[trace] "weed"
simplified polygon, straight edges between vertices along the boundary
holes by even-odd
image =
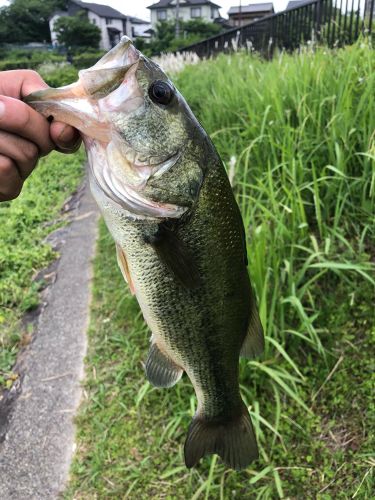
[[[371,498],[373,461],[373,374],[374,325],[373,308],[374,286],[374,145],[375,111],[372,104],[375,85],[374,54],[365,44],[335,51],[321,50],[293,55],[282,54],[270,63],[239,53],[184,68],[176,83],[211,136],[230,172],[234,189],[243,216],[248,237],[249,272],[258,297],[261,318],[266,334],[266,348],[263,358],[240,362],[241,391],[251,413],[260,448],[260,460],[242,472],[227,471],[216,457],[206,457],[198,467],[189,471],[183,465],[183,441],[196,404],[192,388],[185,376],[172,390],[156,390],[145,380],[142,362],[146,357],[149,335],[134,298],[128,293],[116,265],[114,246],[103,225],[96,262],[86,389],[87,397],[78,420],[78,449],[66,498],[260,498]]]
[[[66,156],[54,152],[47,158],[42,158],[37,168],[26,182],[22,192],[18,199],[0,204],[0,349],[0,386],[5,382],[14,363],[24,331],[19,322],[23,314],[36,308],[39,303],[39,291],[41,284],[32,280],[38,270],[48,265],[57,255],[44,240],[46,236],[63,223],[58,213],[63,202],[75,189],[82,176],[82,154]]]

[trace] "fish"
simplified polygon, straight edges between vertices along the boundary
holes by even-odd
[[[35,92],[26,97],[25,102],[47,117],[51,117],[76,127],[82,135],[88,158],[90,188],[116,244],[118,265],[132,293],[136,296],[145,320],[151,331],[151,343],[145,364],[145,374],[150,383],[159,388],[173,387],[185,372],[193,385],[197,399],[197,409],[189,427],[184,447],[185,464],[189,468],[196,466],[204,455],[218,454],[228,467],[237,470],[244,469],[260,456],[250,415],[239,391],[239,357],[252,358],[261,354],[264,347],[264,337],[255,297],[249,278],[244,224],[223,164],[212,142],[180,93],[160,67],[137,50],[129,38],[123,37],[119,43],[90,68],[80,71],[78,82],[56,89],[51,88]]]

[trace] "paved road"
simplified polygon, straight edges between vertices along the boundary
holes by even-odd
[[[86,339],[91,291],[91,264],[97,232],[97,208],[86,186],[74,221],[66,231],[64,237],[66,241],[61,250],[61,258],[58,263],[56,281],[47,290],[43,300],[48,301],[39,318],[35,338],[23,355],[20,363],[22,378],[20,392],[11,405],[11,411],[2,422],[2,441],[0,445],[0,500],[54,500],[64,488],[74,447],[74,431],[73,418],[81,397],[80,381],[83,376],[83,361],[86,351]]]

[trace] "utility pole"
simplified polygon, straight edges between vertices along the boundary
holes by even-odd
[[[239,25],[241,28],[242,24],[242,1],[240,0],[239,11]]]
[[[179,38],[180,32],[179,15],[179,0],[176,0],[176,23],[175,34],[176,38]]]

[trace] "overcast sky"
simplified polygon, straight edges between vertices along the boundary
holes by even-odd
[[[158,1],[146,0],[97,0],[93,3],[96,3],[108,5],[116,9],[124,14],[139,17],[146,20],[150,20],[150,12],[146,7]],[[213,0],[214,2],[222,7],[220,11],[223,17],[227,17],[227,12],[231,6],[235,6],[240,4],[239,0]],[[279,11],[285,9],[288,0],[273,0],[275,11]],[[268,0],[242,0],[242,5],[247,5],[250,3],[262,3]],[[10,2],[6,0],[0,0],[0,6],[6,5]]]

